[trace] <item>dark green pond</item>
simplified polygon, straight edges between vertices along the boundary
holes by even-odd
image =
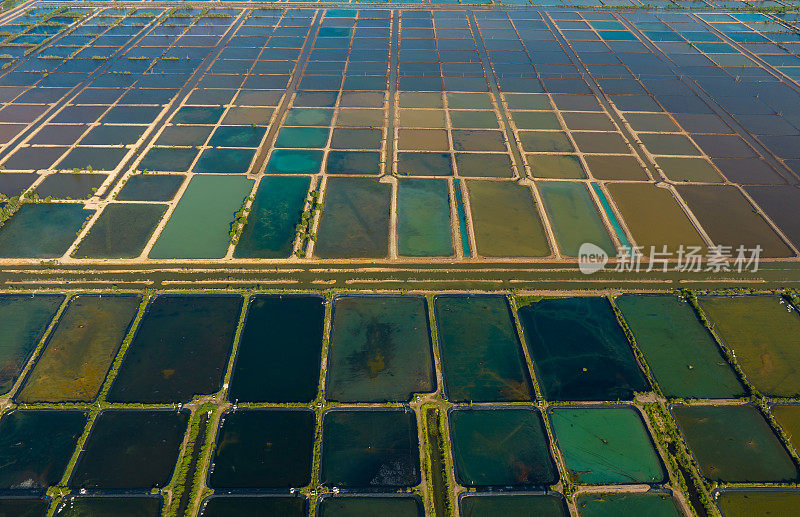
[[[648,492],[646,493],[620,493],[584,494],[577,497],[576,506],[581,517],[637,517],[645,515],[652,517],[682,517],[683,513],[678,508],[672,497],[668,494],[659,492]]]
[[[703,476],[713,481],[730,482],[794,482],[798,480],[798,471],[786,450],[763,417],[752,405],[714,406],[709,405],[695,406],[675,405],[670,409],[695,459],[698,463]]]
[[[444,382],[448,398],[453,402],[486,401],[530,401],[533,391],[507,299],[501,296],[440,295],[435,297],[434,303]]]
[[[107,178],[105,174],[81,174],[60,173],[47,176],[44,180],[34,191],[42,198],[51,197],[55,199],[87,199],[91,197],[96,189],[100,187]]]
[[[314,413],[309,409],[291,410],[276,409],[256,410],[244,410],[226,413],[223,417],[212,461],[208,485],[215,489],[242,489],[303,487],[310,482],[312,454],[316,419]]]
[[[521,495],[466,495],[460,501],[460,517],[479,517],[494,516],[517,517],[568,517],[569,513],[567,509],[563,498],[556,495]]]
[[[309,177],[263,177],[259,185],[238,244],[234,252],[235,258],[286,258],[291,255],[295,234],[295,226],[300,221],[310,182]]]
[[[208,498],[203,505],[200,512],[200,517],[238,517],[242,516],[263,517],[305,517],[307,513],[307,501],[304,497],[284,496],[224,496],[216,495]]]
[[[108,204],[71,256],[79,258],[135,258],[140,255],[167,210],[167,205],[151,204],[125,204]]]
[[[0,419],[0,489],[29,490],[44,489],[59,482],[70,459],[76,444],[83,431],[87,418],[87,413],[82,411],[46,410],[12,410]]]
[[[347,257],[352,258],[375,257],[384,257],[388,254],[391,187],[376,180],[363,178],[333,178],[328,181],[324,196],[324,213],[319,224],[318,238],[314,250],[315,255],[325,258]]]
[[[168,483],[174,468],[190,415],[188,410],[177,411],[169,410],[103,410],[98,415],[69,481],[69,487],[107,490],[140,489],[149,490],[154,487],[164,487]]]
[[[249,402],[309,402],[316,397],[319,381],[324,314],[324,299],[318,296],[258,295],[251,298],[245,323],[240,340],[229,392],[229,400]]]
[[[1,295],[0,300],[0,393],[6,393],[11,389],[64,299],[64,295]]]
[[[86,220],[94,214],[94,210],[85,210],[81,204],[53,203],[39,203],[35,204],[24,204],[15,215],[0,228],[0,258],[32,258],[47,259],[61,257],[76,238],[76,234]]]
[[[616,484],[661,483],[666,476],[661,462],[641,416],[634,408],[625,406],[603,406],[587,407],[564,406],[551,408],[548,412],[558,447],[562,452],[569,476],[574,483],[587,484]]]
[[[342,410],[336,409],[327,411],[323,416],[322,451],[320,477],[322,484],[349,487],[407,487],[419,484],[420,474],[417,427],[414,413],[405,409],[388,409]]]
[[[544,486],[554,484],[558,478],[557,469],[551,457],[546,431],[539,411],[532,408],[518,408],[506,407],[497,409],[474,409],[456,408],[449,412],[450,428],[456,477],[460,484],[467,486]]]
[[[390,515],[394,517],[423,517],[424,513],[422,505],[418,498],[411,496],[396,495],[398,496],[337,496],[321,498],[317,511],[318,517],[370,517]]]
[[[399,182],[398,189],[397,214],[398,250],[400,255],[409,256],[451,256],[453,251],[448,183],[443,181],[420,179],[404,179]]]
[[[800,321],[797,310],[788,310],[789,305],[778,296],[763,295],[759,296],[707,296],[699,297],[700,306],[713,327],[714,331],[727,347],[735,351],[737,363],[752,385],[767,396],[784,397],[797,397],[800,393]]]
[[[353,402],[392,401],[408,401],[414,393],[433,391],[436,386],[426,300],[421,296],[342,296],[335,299],[329,352],[326,396],[329,400]]]
[[[161,496],[134,496],[130,497],[112,496],[95,497],[83,496],[71,496],[60,506],[56,514],[57,517],[156,517],[160,515],[163,502]]]
[[[45,517],[49,506],[49,499],[31,498],[0,497],[0,516],[7,517]]]
[[[139,174],[130,177],[125,184],[117,196],[116,200],[133,201],[171,201],[186,177],[182,175],[145,175]]]
[[[220,389],[232,346],[242,304],[242,297],[237,295],[160,295],[150,302],[109,393],[108,400],[116,402],[148,402],[153,403],[186,402],[196,395],[214,393]]]
[[[727,489],[720,492],[717,498],[717,505],[725,517],[783,516],[795,515],[800,504],[800,494],[797,490],[765,489],[753,489],[735,490]]]
[[[15,399],[24,402],[60,402],[79,401],[90,402],[95,399],[140,306],[141,297],[137,295],[79,295],[70,299],[69,303],[47,341],[45,348]]]
[[[615,300],[635,338],[638,347],[644,355],[651,372],[666,396],[684,398],[736,398],[744,395],[744,389],[731,368],[725,360],[712,336],[701,323],[690,304],[674,295],[653,296],[623,295]]]
[[[600,297],[546,299],[521,307],[518,312],[540,385],[546,398],[550,400],[631,400],[635,392],[649,391],[649,386],[637,364],[631,349],[608,300]]]

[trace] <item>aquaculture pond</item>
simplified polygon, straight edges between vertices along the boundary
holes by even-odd
[[[432,392],[436,384],[428,319],[427,302],[422,296],[339,296],[334,299],[332,327],[327,365],[327,377],[326,398],[335,401],[358,402],[385,401],[409,401],[414,393]]]
[[[95,399],[137,312],[141,302],[140,295],[79,295],[71,299],[48,338],[44,349],[15,399],[21,402],[63,402],[78,401],[89,402]]]
[[[524,494],[489,495],[485,494],[467,494],[460,499],[460,517],[483,517],[489,515],[502,515],[508,517],[527,517],[533,515],[544,517],[569,517],[569,512],[563,498],[558,495],[536,495]]]
[[[78,489],[127,490],[138,489],[149,490],[154,487],[165,487],[173,472],[190,414],[188,410],[103,410],[98,414],[69,480],[69,487]]]
[[[382,487],[407,487],[417,485],[420,481],[420,468],[415,414],[407,409],[332,409],[323,414],[322,435],[322,452],[320,470],[320,478],[323,484],[332,486],[373,488]]]
[[[433,299],[445,389],[449,400],[455,402],[526,401],[531,399],[533,392],[529,375],[507,298],[500,296],[438,295]]]
[[[704,477],[712,481],[727,482],[795,482],[799,477],[797,468],[783,445],[760,413],[752,405],[727,405],[723,406],[703,405],[696,406],[674,405],[671,410],[681,432]]]
[[[403,179],[398,185],[397,217],[398,251],[401,256],[449,256],[454,253],[451,228],[448,183],[443,181],[420,179]]]
[[[327,496],[320,499],[316,514],[321,517],[371,517],[377,515],[391,515],[397,517],[423,517],[424,513],[422,504],[418,497],[398,495],[386,496],[375,495],[365,496]]]
[[[234,253],[236,258],[285,258],[291,256],[295,235],[295,226],[300,221],[311,180],[306,177],[264,177],[259,184],[245,225]]]
[[[136,258],[141,254],[167,210],[167,205],[147,204],[120,203],[107,205],[96,221],[92,225],[88,233],[81,241],[71,256],[78,258]]]
[[[656,250],[661,250],[666,245],[668,250],[674,253],[682,246],[699,246],[704,249],[705,245],[700,235],[682,209],[670,190],[649,184],[639,183],[614,183],[606,185],[636,243],[649,251],[653,245]]]
[[[43,490],[58,483],[63,475],[77,442],[83,431],[87,418],[87,412],[75,410],[13,410],[5,414],[0,422],[0,490]]]
[[[229,175],[224,176],[206,175],[199,175],[192,178],[149,254],[150,258],[166,259],[175,258],[221,258],[226,254],[230,240],[230,229],[236,213],[242,206],[252,187],[253,181],[243,176]]]
[[[242,297],[237,295],[161,295],[154,298],[149,304],[123,360],[122,364],[108,394],[108,400],[116,402],[148,402],[153,403],[186,402],[196,395],[215,393],[220,389],[230,353],[242,306]]]
[[[199,514],[200,517],[238,517],[244,515],[262,516],[278,515],[288,517],[305,517],[307,513],[308,502],[303,496],[253,496],[233,495],[229,496],[219,495],[213,495],[204,501]]]
[[[55,515],[59,517],[156,517],[160,515],[164,500],[159,496],[68,496],[59,507]]]
[[[302,487],[310,482],[312,454],[316,419],[314,413],[307,409],[292,410],[274,409],[246,410],[242,409],[225,413],[217,437],[209,478],[209,486],[215,489],[244,489]]]
[[[77,233],[85,222],[93,215],[95,211],[84,209],[81,204],[55,203],[37,203],[35,204],[23,204],[20,208],[0,229],[0,258],[27,258],[50,259],[60,257],[64,254],[75,239]]]
[[[668,397],[689,398],[737,398],[745,395],[745,391],[732,369],[723,357],[719,348],[711,335],[700,321],[691,305],[676,295],[623,295],[614,300],[635,338],[637,346],[643,355],[662,392]]]
[[[172,200],[185,179],[184,175],[164,175],[138,174],[129,177],[123,187],[115,198],[120,201],[168,201]]]
[[[451,438],[456,478],[459,484],[466,486],[545,486],[553,484],[559,479],[557,469],[551,457],[547,434],[539,411],[532,408],[499,407],[495,408],[456,408],[449,412]]]
[[[4,515],[10,517],[45,517],[50,503],[49,499],[29,497],[0,497],[0,515]]]
[[[761,246],[761,257],[791,257],[793,253],[770,227],[760,214],[734,186],[678,185],[677,190],[715,244],[731,246],[735,250],[739,245],[749,249]]]
[[[735,351],[737,362],[750,383],[767,396],[794,397],[800,395],[800,332],[800,316],[788,303],[776,296],[699,297],[700,306],[717,334],[728,348]]]
[[[717,505],[724,517],[749,517],[759,515],[791,515],[796,513],[800,500],[800,491],[789,489],[761,489],[755,488],[738,490],[732,489],[725,489],[719,492],[716,498]]]
[[[578,256],[580,246],[584,243],[592,243],[604,250],[610,256],[616,255],[616,250],[600,217],[589,192],[583,183],[560,182],[540,183],[539,188],[557,243],[562,254],[574,257]]]
[[[468,180],[467,184],[469,195],[469,203],[475,235],[477,250],[480,255],[491,257],[536,257],[549,255],[550,251],[545,233],[533,202],[530,188],[506,181],[490,181]]]
[[[384,257],[388,254],[391,186],[371,179],[363,178],[334,178],[327,181],[323,200],[325,207],[323,215],[319,223],[318,237],[314,249],[315,255],[324,258],[373,258]]]
[[[636,392],[649,391],[649,386],[634,357],[625,335],[608,300],[602,297],[545,298],[519,308],[518,314],[542,391],[548,400],[631,400]]]
[[[557,444],[562,453],[568,474],[572,482],[580,484],[617,484],[660,483],[666,479],[665,471],[644,423],[637,410],[629,406],[602,406],[598,407],[568,406],[559,406],[548,409],[549,416]]]
[[[653,517],[680,517],[684,515],[679,509],[671,495],[667,493],[654,491],[643,493],[599,493],[578,495],[576,499],[576,506],[580,517],[635,517],[645,515]]]
[[[5,294],[0,296],[0,393],[4,394],[10,391],[34,350],[40,341],[57,311],[65,299],[64,295],[23,295]]]
[[[800,449],[800,405],[796,404],[774,404],[769,407],[770,412],[787,437],[789,442],[796,450]]]
[[[245,402],[310,402],[316,397],[319,382],[325,301],[321,296],[299,295],[258,295],[250,298],[245,322],[240,339],[228,395],[230,400]]]
[[[790,185],[779,185],[777,186],[751,186],[745,187],[746,192],[752,197],[781,230],[796,246],[800,245],[800,222],[797,218],[792,216],[792,209],[800,203],[800,190]]]

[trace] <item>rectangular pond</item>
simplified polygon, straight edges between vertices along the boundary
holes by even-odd
[[[585,494],[577,496],[576,503],[580,517],[610,517],[642,515],[647,515],[651,517],[680,517],[684,515],[670,494],[663,492],[650,491],[643,493],[607,493]]]
[[[796,482],[800,477],[800,473],[785,448],[762,415],[752,405],[727,405],[723,406],[703,405],[694,406],[673,405],[671,411],[686,442],[704,477],[712,481],[732,483],[779,482]]]
[[[794,397],[800,395],[800,316],[788,303],[775,295],[725,297],[717,296],[699,297],[699,304],[715,332],[726,346],[735,352],[736,361],[751,384],[767,396]]]
[[[454,254],[450,215],[450,209],[448,185],[446,181],[419,179],[402,179],[398,185],[397,215],[398,249],[399,254],[405,256],[450,256]]]
[[[651,371],[662,391],[667,397],[690,398],[737,398],[745,395],[745,390],[731,367],[724,358],[712,336],[699,320],[694,310],[688,302],[674,295],[623,295],[614,300],[635,338],[637,346],[644,356]]]
[[[0,421],[0,488],[6,490],[43,490],[58,483],[63,475],[86,423],[88,415],[85,411],[73,410],[15,410],[5,413]]]
[[[124,204],[109,204],[94,223],[88,233],[81,241],[71,256],[78,258],[135,258],[140,255],[167,210],[167,205],[155,204],[140,204],[126,203]]]
[[[260,182],[244,227],[234,253],[235,258],[286,258],[291,255],[295,238],[295,226],[300,222],[310,183],[309,177],[263,177]]]
[[[680,246],[705,246],[703,240],[670,191],[650,184],[636,183],[616,183],[606,185],[637,245],[642,246],[647,253],[653,245],[659,252],[665,245],[669,251],[676,252]]]
[[[490,181],[468,180],[469,202],[478,254],[489,257],[537,257],[550,255],[550,251],[544,230],[532,198],[530,188],[507,181]]]
[[[426,299],[419,296],[339,296],[334,299],[332,327],[327,365],[327,377],[326,398],[333,401],[350,402],[394,401],[398,402],[409,401],[414,394],[434,391],[436,385]]]
[[[148,490],[154,487],[165,487],[172,475],[189,418],[189,410],[103,410],[98,415],[69,480],[69,487],[76,488],[111,490],[135,489]]]
[[[210,468],[208,482],[210,487],[220,490],[231,489],[300,488],[310,483],[312,455],[316,420],[314,413],[308,409],[241,409],[227,412],[222,417]]]
[[[639,412],[631,406],[558,406],[549,408],[548,412],[554,434],[572,483],[585,484],[656,484],[667,480],[667,474]]]
[[[371,488],[386,487],[397,488],[415,486],[420,482],[420,464],[416,420],[414,412],[408,409],[332,409],[323,414],[322,455],[320,469],[320,479],[323,484],[330,486]]]
[[[616,252],[615,246],[610,238],[588,191],[584,183],[558,182],[545,182],[537,184],[561,253],[568,256],[577,257],[580,246],[584,243],[591,243],[606,251],[609,256],[614,256]]]
[[[319,224],[318,236],[314,251],[315,255],[324,258],[340,258],[344,257],[363,258],[378,258],[387,256],[389,240],[389,225],[391,186],[373,179],[363,178],[333,178],[328,180],[324,193],[324,212]]]
[[[529,401],[534,396],[530,378],[507,299],[501,296],[438,295],[434,299],[436,323],[446,395],[451,402]]]
[[[188,402],[193,396],[214,393],[220,389],[231,351],[242,305],[242,297],[237,295],[161,295],[154,298],[147,308],[108,395],[108,400],[116,402],[148,402],[153,403]]]
[[[467,493],[459,500],[460,512],[460,517],[481,517],[489,515],[502,515],[508,517],[528,517],[532,515],[544,517],[566,517],[570,515],[564,499],[558,495],[532,494],[510,494],[499,495],[474,493]]]
[[[543,299],[519,308],[518,313],[525,337],[543,394],[549,400],[631,400],[636,392],[650,391],[649,386],[633,354],[626,337],[619,325],[608,299],[601,297]]]
[[[94,214],[93,210],[84,209],[83,205],[71,203],[39,203],[31,204],[25,203],[0,229],[0,258],[26,258],[49,259],[60,257],[66,252],[84,223]]]
[[[717,505],[725,517],[747,517],[757,515],[790,515],[795,513],[800,503],[800,492],[794,489],[750,488],[748,489],[725,489],[720,491],[716,499]]]
[[[242,208],[245,199],[249,194],[254,181],[243,176],[229,175],[223,176],[204,175],[193,177],[190,182],[149,254],[150,258],[166,259],[173,258],[221,258],[226,254],[230,240],[230,231],[236,212]]]
[[[32,295],[0,294],[0,393],[4,394],[10,391],[64,300],[65,295],[46,295],[40,294]]]
[[[308,295],[257,295],[250,300],[234,366],[228,395],[230,400],[246,402],[311,402],[316,396],[319,382],[325,302],[323,297]]]
[[[212,495],[202,502],[199,517],[235,517],[243,515],[278,515],[286,517],[306,517],[308,509],[308,503],[304,496],[289,496],[223,495]]]
[[[424,513],[422,502],[418,496],[393,494],[394,495],[356,495],[324,496],[320,498],[316,514],[321,517],[370,517],[376,515],[391,515],[395,517],[422,517]]]
[[[506,406],[473,408],[455,407],[449,413],[450,431],[456,480],[462,485],[470,487],[476,486],[517,487],[534,486],[545,487],[558,481],[558,471],[550,453],[549,443],[541,414],[535,408]]]
[[[90,402],[95,399],[140,306],[141,299],[140,295],[80,295],[70,299],[56,326],[50,335],[43,351],[15,399],[21,402]]]
[[[137,495],[127,496],[113,495],[97,496],[71,495],[66,497],[56,511],[55,516],[60,517],[156,517],[160,515],[163,504],[162,496],[148,495]]]

